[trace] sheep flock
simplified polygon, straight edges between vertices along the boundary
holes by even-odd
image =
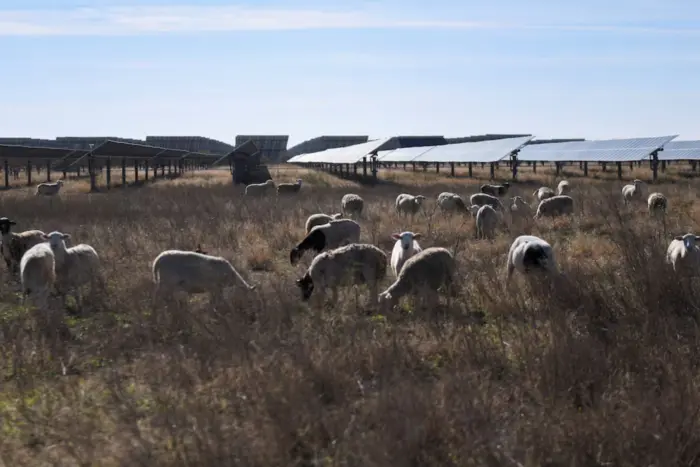
[[[73,192],[73,180],[0,196],[0,281],[0,365],[4,378],[0,398],[0,418],[6,426],[1,446],[10,465],[64,462],[68,465],[218,465],[234,458],[248,465],[690,465],[700,453],[700,437],[693,428],[700,397],[696,387],[700,336],[700,182],[685,177],[652,184],[641,170],[625,181],[564,177],[542,170],[524,180],[411,176],[369,186],[306,169],[272,172],[273,180],[246,186],[212,183],[151,186],[91,195]]]

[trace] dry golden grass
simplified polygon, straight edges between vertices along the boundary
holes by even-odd
[[[17,284],[2,268],[0,299],[0,465],[243,465],[247,466],[320,465],[405,466],[493,465],[554,466],[573,465],[658,466],[695,465],[700,454],[698,316],[700,301],[698,290],[675,281],[662,261],[670,236],[698,228],[698,182],[666,172],[667,182],[651,187],[669,196],[668,234],[646,215],[644,203],[627,210],[620,206],[621,182],[571,177],[578,214],[572,219],[547,220],[500,232],[494,241],[474,240],[473,220],[461,217],[447,218],[435,211],[435,196],[445,189],[469,196],[484,181],[401,171],[382,171],[382,184],[369,188],[319,172],[271,167],[275,181],[305,180],[299,197],[286,200],[244,200],[226,170],[186,174],[181,179],[87,195],[70,180],[60,200],[40,199],[21,189],[0,196],[0,214],[18,221],[17,229],[58,230],[72,234],[74,243],[90,243],[100,253],[109,284],[105,295],[75,316],[65,315],[62,327],[39,328],[31,314],[18,305]],[[398,312],[369,316],[364,308],[366,289],[341,291],[339,302],[319,310],[302,303],[295,282],[312,259],[308,254],[296,268],[289,265],[289,251],[303,236],[305,218],[314,212],[339,212],[341,196],[350,190],[366,198],[362,240],[391,251],[391,232],[409,229],[424,234],[421,245],[457,248],[461,286],[457,300],[436,310],[417,310],[407,301]],[[205,298],[192,298],[186,310],[152,310],[150,263],[163,249],[193,249],[199,244],[211,254],[228,257],[244,277],[260,285],[253,294],[234,293],[225,309],[213,310]],[[517,280],[510,291],[504,285],[505,257],[512,239],[525,232],[541,236],[554,244],[564,275],[551,292],[532,290]],[[429,196],[424,211],[412,221],[395,216],[394,200],[402,191]],[[523,180],[510,190],[530,200],[537,184],[555,185],[552,173],[539,168],[536,176],[521,170]],[[639,169],[632,175],[648,179],[648,169]]]

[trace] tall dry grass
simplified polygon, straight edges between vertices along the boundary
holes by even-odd
[[[201,187],[195,175],[140,188],[89,195],[68,190],[53,203],[18,190],[0,198],[0,214],[17,220],[19,229],[59,230],[95,247],[102,258],[109,288],[101,299],[74,315],[67,313],[56,329],[39,329],[32,314],[18,306],[17,284],[3,272],[0,296],[0,430],[0,458],[5,465],[241,465],[252,466],[297,465],[427,466],[472,465],[554,466],[565,465],[668,466],[696,464],[700,451],[698,369],[700,365],[697,285],[676,281],[662,260],[670,236],[698,228],[698,181],[682,181],[653,187],[670,197],[666,237],[660,224],[647,218],[643,203],[628,210],[620,205],[620,182],[574,182],[577,216],[512,227],[492,241],[476,241],[471,218],[446,218],[434,210],[434,198],[443,189],[469,195],[479,181],[403,175],[370,189],[320,173],[303,171],[304,187],[296,200],[243,200],[241,188],[209,181]],[[342,195],[352,190],[367,200],[362,239],[390,252],[392,232],[410,229],[423,234],[422,246],[456,247],[461,284],[457,300],[436,310],[415,310],[409,301],[387,316],[365,314],[363,290],[342,290],[339,302],[318,310],[302,303],[294,281],[311,261],[308,255],[297,268],[289,265],[288,250],[303,237],[304,219],[313,212],[337,212]],[[233,294],[226,309],[213,309],[203,297],[193,298],[186,309],[152,310],[150,264],[158,253],[169,248],[193,249],[200,243],[209,253],[228,257],[245,277],[260,285],[254,294]],[[519,279],[504,287],[505,257],[511,241],[521,233],[538,234],[553,244],[565,275],[549,290],[531,289]],[[415,220],[398,218],[393,211],[395,196],[403,191],[432,197]],[[534,183],[553,182],[551,174],[539,173],[540,179],[515,185],[510,192],[531,199]],[[276,179],[296,179],[300,173],[272,170]]]

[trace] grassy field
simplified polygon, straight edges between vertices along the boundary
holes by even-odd
[[[566,172],[573,186],[577,212],[574,217],[539,221],[500,231],[495,241],[474,240],[474,221],[461,215],[448,219],[435,210],[435,197],[444,190],[468,196],[485,180],[487,169],[476,171],[481,180],[399,170],[382,172],[382,183],[371,189],[321,173],[272,167],[275,181],[305,180],[300,196],[291,200],[244,200],[226,170],[197,173],[136,188],[87,195],[88,181],[67,182],[61,200],[38,199],[28,187],[15,189],[0,195],[0,215],[17,220],[17,229],[59,230],[95,247],[102,259],[109,288],[98,302],[63,318],[63,325],[39,327],[32,314],[19,306],[18,286],[2,265],[0,299],[0,465],[125,466],[143,465],[338,466],[676,466],[697,464],[700,453],[700,365],[697,285],[676,280],[663,262],[670,237],[698,229],[700,183],[671,167],[649,191],[661,191],[670,198],[666,224],[647,218],[645,202],[625,209],[614,169],[585,178]],[[422,245],[456,248],[460,281],[459,299],[436,310],[419,310],[404,300],[400,309],[381,315],[365,313],[366,289],[343,289],[340,301],[317,310],[302,302],[295,283],[313,258],[307,254],[296,268],[289,264],[289,250],[303,237],[305,217],[316,212],[339,212],[341,195],[351,191],[365,197],[362,240],[391,252],[391,233],[406,230],[423,233]],[[187,310],[152,310],[150,264],[161,251],[172,248],[193,249],[199,244],[211,254],[227,257],[258,289],[251,293],[235,291],[226,309],[212,309],[205,298],[193,297]],[[506,255],[513,238],[528,232],[542,237],[554,245],[563,274],[552,291],[533,290],[517,279],[508,289],[504,282]],[[511,192],[532,201],[532,192],[542,184],[557,186],[551,171],[538,168],[537,175],[524,168]],[[429,196],[424,212],[411,221],[394,214],[395,195],[404,192]],[[627,169],[624,177],[650,179],[649,168]]]

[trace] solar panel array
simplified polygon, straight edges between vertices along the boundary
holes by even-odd
[[[557,162],[618,162],[637,161],[647,158],[655,151],[663,147],[678,135],[644,138],[618,139],[591,141],[578,141],[558,143],[549,143],[525,146],[518,154],[518,161]]]
[[[300,164],[313,163],[342,164],[354,164],[360,161],[369,154],[373,153],[389,142],[391,138],[384,138],[382,139],[374,140],[359,144],[350,146],[328,149],[319,152],[307,154],[302,154],[291,158],[286,162],[293,163],[302,163]]]
[[[464,163],[487,163],[500,161],[508,157],[515,151],[523,147],[534,136],[526,136],[524,137],[511,138],[473,142],[469,142],[437,146],[425,152],[412,161],[414,162],[443,163],[453,162]]]
[[[664,146],[664,150],[658,153],[658,159],[663,161],[684,160],[700,160],[700,141],[674,141],[670,142]]]

